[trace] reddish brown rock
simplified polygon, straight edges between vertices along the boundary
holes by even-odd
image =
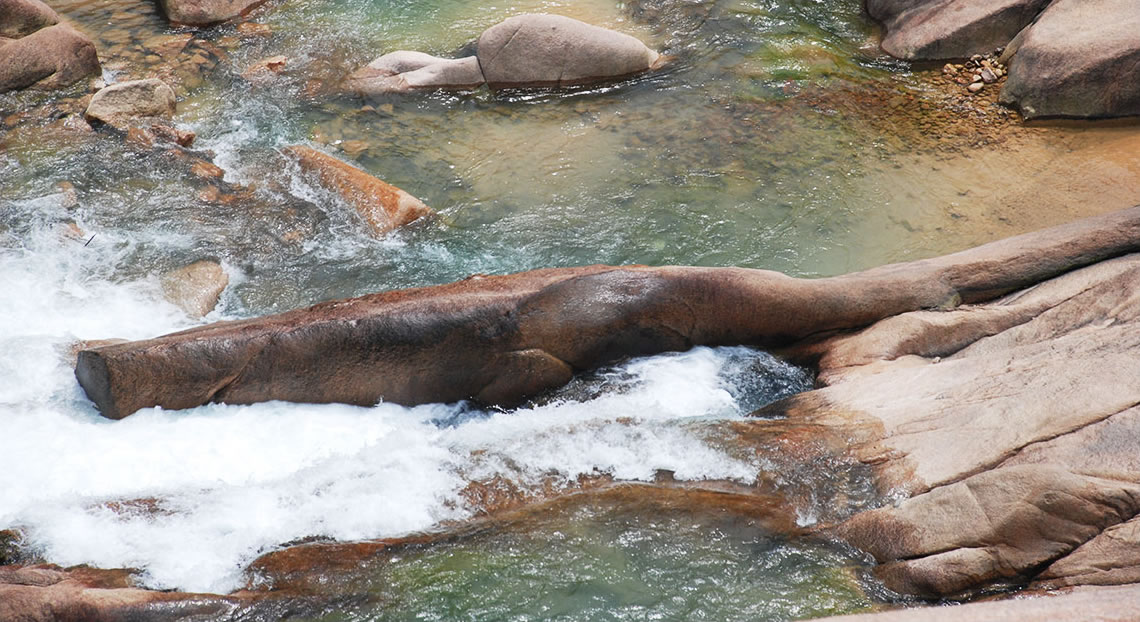
[[[210,402],[247,403],[271,400],[373,404],[381,399],[403,404],[473,399],[486,404],[510,405],[567,382],[576,370],[590,369],[623,357],[723,344],[784,345],[829,331],[856,328],[906,311],[988,300],[1078,267],[1140,248],[1140,208],[1134,208],[932,259],[888,266],[836,278],[805,280],[765,271],[733,268],[641,267],[594,267],[542,270],[500,277],[475,277],[450,285],[385,293],[333,302],[270,317],[212,325],[155,339],[81,352],[76,377],[104,415],[118,419],[144,407],[187,408]],[[913,478],[899,465],[897,478],[917,488],[960,472],[964,463],[938,456],[938,436],[904,435],[896,452],[930,452]],[[829,387],[820,399],[845,398],[866,421],[885,421],[889,414],[866,414],[874,399],[844,385]],[[1100,400],[1097,412],[1076,415],[1087,423],[1111,414],[1116,402]],[[894,455],[874,438],[862,449],[869,458]],[[940,368],[964,374],[978,365],[970,362]],[[1123,363],[1131,370],[1137,361],[1101,357],[1099,365]],[[333,179],[356,175],[338,162]],[[1010,450],[995,444],[993,459],[1005,457]],[[1111,329],[1101,337],[1127,347]],[[916,391],[938,387],[919,377]],[[935,398],[918,392],[916,407]],[[898,378],[913,385],[917,378],[903,374]],[[1000,407],[984,416],[1000,417]]]
[[[38,0],[0,0],[0,38],[14,39],[26,36],[46,27],[57,24],[60,20],[58,14],[46,4]]]
[[[298,162],[303,170],[316,176],[322,185],[340,196],[357,211],[369,226],[373,234],[379,236],[432,213],[431,209],[406,192],[333,157],[306,146],[294,146],[284,149],[284,153]]]
[[[68,86],[85,78],[99,75],[101,69],[94,45],[91,40],[66,24],[57,24],[42,28],[26,36],[3,43],[0,47],[0,93],[30,87],[44,89],[54,89]]]

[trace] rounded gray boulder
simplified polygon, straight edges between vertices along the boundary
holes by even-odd
[[[493,88],[523,86],[570,86],[631,76],[657,67],[662,57],[635,37],[562,16],[542,14],[525,14],[510,18],[486,30],[477,41],[477,58],[486,82]]]

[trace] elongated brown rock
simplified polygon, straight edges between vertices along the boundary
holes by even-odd
[[[297,161],[303,170],[314,174],[325,187],[339,195],[356,210],[370,227],[374,235],[379,236],[431,213],[431,209],[418,199],[406,192],[338,159],[306,146],[299,145],[285,148],[284,153]]]
[[[406,404],[474,399],[485,404],[511,405],[569,381],[573,373],[624,357],[687,349],[695,345],[783,345],[824,332],[859,327],[906,311],[987,300],[1072,269],[1140,249],[1140,206],[1009,239],[943,257],[883,267],[839,277],[813,280],[797,279],[769,271],[735,268],[608,266],[540,270],[507,276],[475,277],[443,286],[389,292],[327,303],[274,316],[211,325],[153,339],[81,351],[75,375],[105,417],[121,418],[145,407],[188,408],[211,402],[250,403],[271,400],[373,404],[380,400]]]

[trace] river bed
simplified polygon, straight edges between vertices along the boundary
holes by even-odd
[[[347,296],[544,267],[626,263],[757,267],[813,278],[944,253],[1125,205],[1140,189],[1140,131],[1124,125],[1026,126],[988,97],[966,98],[930,82],[931,71],[884,57],[859,0],[607,1],[305,0],[270,2],[248,18],[269,27],[269,35],[241,35],[232,24],[195,31],[170,27],[149,1],[65,0],[50,3],[95,38],[108,80],[163,76],[180,96],[176,124],[192,131],[242,196],[227,204],[174,162],[107,133],[74,132],[20,113],[56,103],[36,93],[0,94],[0,437],[13,468],[0,478],[0,528],[19,528],[36,554],[53,563],[138,568],[141,585],[225,593],[249,582],[245,567],[259,555],[308,536],[351,541],[429,531],[478,514],[463,492],[469,482],[500,478],[535,488],[602,475],[617,481],[652,482],[664,471],[680,481],[754,483],[774,466],[735,455],[701,432],[705,423],[736,420],[769,401],[811,387],[811,374],[752,349],[720,348],[628,361],[517,411],[484,411],[465,404],[360,407],[272,403],[252,406],[213,405],[173,413],[150,408],[118,423],[102,419],[75,382],[68,350],[77,339],[148,338],[208,321],[253,317]],[[875,604],[855,575],[867,562],[852,553],[682,511],[665,518],[585,507],[565,511],[528,533],[504,532],[389,561],[375,602],[314,615],[322,619],[791,619],[862,610]],[[665,70],[618,84],[567,91],[440,93],[365,100],[333,93],[335,82],[378,55],[400,48],[451,56],[505,16],[538,11],[561,13],[632,34],[675,58]],[[375,239],[348,205],[298,172],[276,149],[301,142],[323,149],[423,199],[440,215]],[[158,275],[202,258],[219,260],[231,279],[216,310],[196,320],[163,298]],[[280,54],[289,58],[284,74],[250,81],[241,74],[260,59]],[[509,593],[550,589],[513,610]],[[670,589],[708,581],[671,601]],[[811,524],[814,508],[801,506],[801,522]],[[181,52],[162,53],[190,34]]]

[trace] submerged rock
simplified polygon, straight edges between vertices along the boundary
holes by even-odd
[[[1027,30],[1009,64],[1009,75],[1001,94],[1002,102],[1018,106],[1026,118],[1051,117],[1108,117],[1140,115],[1140,10],[1134,0],[1055,0],[1032,27]]]
[[[214,261],[202,260],[164,274],[160,280],[163,293],[167,300],[180,307],[189,317],[200,318],[211,312],[216,306],[220,296],[229,283],[229,277],[220,264]]]
[[[937,60],[969,57],[975,54],[984,54],[1006,45],[1053,0],[867,0],[866,8],[871,17],[883,23],[886,31],[881,47],[890,55],[909,60]]]
[[[23,88],[55,89],[71,85],[85,78],[97,76],[101,71],[95,47],[91,40],[67,24],[56,24],[39,29],[23,37],[11,40],[0,39],[0,93]]]
[[[510,18],[484,31],[476,43],[476,55],[455,59],[445,59],[418,52],[398,51],[381,56],[349,77],[344,86],[350,90],[367,95],[429,89],[468,90],[487,84],[492,88],[549,86],[562,87],[619,79],[657,68],[664,58],[634,37],[558,15],[526,14]]]
[[[243,15],[266,1],[264,0],[158,0],[158,4],[171,22],[184,25],[201,26],[223,22]]]
[[[294,146],[284,149],[284,153],[297,161],[303,170],[315,174],[323,185],[340,196],[357,211],[369,226],[373,234],[378,236],[432,213],[431,209],[410,194],[336,158],[306,146]]]
[[[176,108],[176,98],[173,89],[160,80],[155,78],[111,84],[95,93],[85,113],[85,117],[90,121],[104,123],[125,132],[133,121],[153,118],[168,119],[172,118]]]
[[[634,37],[558,15],[527,14],[512,17],[486,30],[479,38],[477,44],[477,57],[485,79],[490,87],[543,86],[563,87],[622,78],[645,72],[658,66],[661,56]]]
[[[363,68],[351,74],[346,83],[347,88],[364,95],[373,95],[392,92],[405,92],[420,89],[439,89],[462,90],[474,89],[484,84],[485,80],[476,57],[472,56],[458,59],[444,59],[419,52],[397,51],[379,57]]]

